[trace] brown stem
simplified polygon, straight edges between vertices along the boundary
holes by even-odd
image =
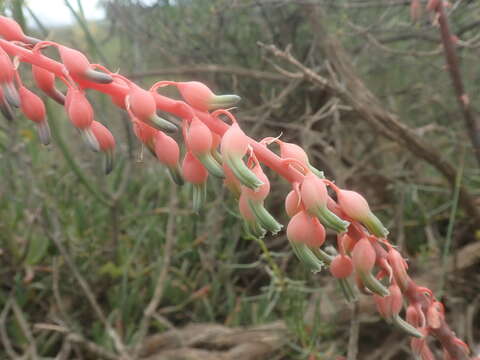
[[[478,164],[480,165],[480,123],[479,118],[475,116],[463,83],[461,72],[460,73],[459,61],[454,44],[453,36],[450,30],[447,17],[444,6],[443,1],[439,1],[436,10],[438,17],[438,22],[448,70],[459,106],[462,112],[466,128],[471,141]]]

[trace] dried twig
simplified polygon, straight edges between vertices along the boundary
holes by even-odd
[[[138,343],[134,352],[137,356],[139,354],[144,337],[146,336],[150,321],[162,299],[171,261],[174,243],[175,243],[175,229],[176,207],[177,201],[176,188],[173,183],[171,186],[171,193],[169,206],[170,210],[167,222],[166,237],[166,242],[164,248],[164,253],[162,261],[162,267],[155,286],[154,293],[149,303],[144,311],[144,314],[140,323],[138,333]]]

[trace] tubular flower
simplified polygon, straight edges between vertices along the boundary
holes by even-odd
[[[47,95],[58,103],[64,106],[65,97],[55,86],[55,75],[49,71],[46,70],[38,66],[32,65],[32,72],[33,78],[37,86]]]
[[[115,140],[113,136],[109,130],[105,126],[99,122],[93,121],[91,125],[91,130],[99,145],[99,150],[105,154],[105,173],[108,174],[112,171],[114,162],[114,158]]]
[[[11,19],[0,15],[0,36],[9,41],[18,41],[33,44],[39,41],[31,37],[26,36],[18,23]]]
[[[193,208],[195,212],[198,212],[204,203],[206,199],[206,187],[208,176],[208,172],[201,162],[190,152],[186,152],[182,165],[182,169],[183,177],[186,181],[192,184],[193,188]]]
[[[93,135],[91,129],[91,125],[94,119],[94,114],[93,109],[86,97],[83,90],[77,89],[72,87],[68,89],[65,101],[65,107],[69,118],[72,124],[79,130],[87,145],[94,151],[99,151],[99,145],[97,139]]]
[[[228,166],[226,163],[222,163],[224,175],[225,175],[224,184],[234,196],[236,198],[240,197],[241,189],[241,185],[240,181],[236,178],[233,172]]]
[[[223,160],[232,171],[242,185],[255,190],[263,184],[249,168],[245,164],[242,159],[248,150],[248,139],[244,133],[235,122],[225,133],[221,142],[221,151]]]
[[[181,175],[179,164],[180,152],[179,146],[174,139],[160,131],[156,131],[154,142],[155,146],[154,151],[159,161],[166,166],[172,179],[176,184],[181,185],[183,184],[183,179]]]
[[[12,121],[14,118],[14,114],[9,103],[8,102],[5,98],[4,93],[1,86],[0,87],[0,110],[2,113],[2,114],[8,121]]]
[[[246,228],[247,232],[254,236],[258,238],[263,238],[267,232],[261,225],[258,221],[257,218],[252,211],[245,193],[241,193],[238,201],[239,211],[245,223]]]
[[[324,175],[322,171],[320,171],[311,165],[306,153],[301,147],[296,144],[277,140],[279,144],[280,148],[280,156],[283,158],[292,158],[298,161],[311,170],[314,174],[320,178],[324,178]],[[291,166],[302,172],[298,165],[292,164]]]
[[[195,117],[192,121],[187,131],[186,138],[186,142],[190,151],[196,156],[209,171],[213,175],[219,178],[223,178],[224,176],[222,166],[213,158],[211,151],[212,151],[213,137],[211,131],[205,124]]]
[[[308,268],[315,272],[321,271],[324,264],[314,253],[325,241],[325,230],[318,220],[304,211],[300,211],[291,218],[287,226],[287,237],[294,252],[300,261]]]
[[[158,131],[152,127],[136,119],[133,119],[133,129],[134,133],[139,140],[143,144],[148,148],[151,153],[155,155],[155,138]]]
[[[349,277],[353,271],[353,266],[351,258],[349,256],[338,254],[332,261],[330,265],[330,271],[331,273],[335,278],[342,279]]]
[[[7,53],[0,46],[0,88],[2,86],[3,94],[8,103],[13,106],[18,107],[20,106],[20,99],[17,90],[14,85],[15,69],[11,60]]]
[[[98,83],[105,84],[110,84],[113,80],[111,76],[105,73],[97,71],[91,68],[91,65],[86,56],[79,51],[68,47],[62,46],[58,46],[60,56],[65,67],[68,71],[71,76],[78,77]]]
[[[340,190],[337,192],[338,202],[341,208],[345,213],[349,217],[364,224],[371,233],[379,237],[385,238],[388,234],[388,230],[383,225],[377,217],[372,213],[366,200],[361,195],[356,192],[347,190]]]
[[[300,197],[299,196],[298,191],[294,190],[293,190],[288,193],[288,194],[285,200],[285,209],[288,216],[291,217],[298,213],[298,212],[302,210]]]
[[[199,110],[204,111],[215,110],[215,109],[231,107],[240,101],[240,97],[236,95],[216,95],[203,83],[195,81],[188,82],[179,82],[175,84],[182,96],[188,104]]]
[[[406,291],[409,285],[411,280],[407,273],[408,265],[399,252],[393,248],[388,251],[387,260],[391,267],[393,271],[393,276],[396,282],[400,287],[402,291]]]
[[[276,221],[270,213],[264,208],[264,201],[270,191],[270,183],[267,177],[264,173],[259,163],[257,162],[252,170],[255,175],[263,184],[255,190],[242,186],[242,192],[245,196],[252,212],[260,225],[268,231],[273,232],[271,233],[276,234],[282,229],[282,225]]]
[[[50,130],[49,125],[47,121],[46,116],[45,106],[42,100],[34,93],[23,86],[21,86],[19,90],[19,94],[21,102],[21,109],[25,116],[29,119],[35,123],[39,137],[41,141],[44,145],[48,145],[50,142]]]
[[[310,171],[305,177],[301,185],[301,198],[307,212],[315,216],[327,227],[339,233],[347,230],[349,223],[341,219],[328,209],[327,205],[328,199],[328,194],[326,186],[323,181]]]
[[[374,249],[367,238],[363,238],[357,242],[352,252],[352,259],[354,268],[359,278],[368,289],[381,296],[385,296],[389,294],[388,290],[373,276],[372,271],[374,267],[376,259],[376,254]]]
[[[177,127],[172,123],[159,117],[156,113],[156,105],[155,100],[151,92],[144,90],[134,84],[130,90],[128,100],[130,109],[133,115],[141,121],[158,130],[164,131],[168,133],[173,133],[177,131]]]

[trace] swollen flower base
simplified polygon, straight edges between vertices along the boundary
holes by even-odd
[[[306,153],[297,145],[269,137],[257,143],[246,135],[232,113],[226,109],[238,102],[239,97],[234,95],[215,95],[206,85],[196,82],[160,81],[147,90],[141,88],[130,80],[99,65],[90,63],[85,55],[78,51],[53,42],[45,42],[26,36],[18,25],[11,19],[0,16],[0,108],[8,122],[13,120],[16,108],[20,108],[26,117],[36,124],[41,142],[47,145],[51,140],[43,101],[22,83],[19,70],[26,73],[31,69],[36,87],[53,100],[63,105],[72,125],[78,129],[89,149],[106,155],[106,172],[112,169],[115,140],[107,128],[95,120],[95,114],[86,96],[87,91],[95,90],[109,95],[114,105],[126,111],[130,117],[136,137],[168,170],[173,180],[180,185],[185,181],[192,185],[195,211],[200,211],[206,196],[206,184],[210,174],[221,179],[239,202],[239,210],[246,223],[246,229],[255,236],[263,236],[268,232],[276,235],[283,227],[268,210],[268,195],[270,191],[270,182],[262,167],[267,166],[290,183],[292,188],[285,201],[286,212],[290,219],[286,231],[292,250],[301,262],[315,273],[328,266],[348,301],[356,298],[353,283],[360,292],[372,297],[377,305],[380,315],[412,337],[412,350],[416,357],[425,360],[434,358],[428,340],[429,335],[435,337],[443,348],[445,359],[469,359],[469,347],[458,339],[446,323],[444,309],[429,289],[417,285],[408,275],[406,261],[387,239],[388,231],[370,209],[366,200],[358,193],[338,188],[335,184],[324,178],[323,173],[312,166]],[[322,248],[326,239],[326,227],[337,234],[336,251],[325,252]],[[175,86],[185,101],[174,100],[159,94],[157,90],[165,86]],[[175,124],[158,116],[157,111],[171,114],[181,120],[181,133],[170,136],[178,129]],[[44,47],[55,47],[59,52],[62,63],[55,61],[41,54]],[[55,86],[56,79],[66,83],[66,94],[61,93]],[[183,134],[185,152],[182,161],[178,141]],[[276,143],[280,147],[278,154],[270,150]]]

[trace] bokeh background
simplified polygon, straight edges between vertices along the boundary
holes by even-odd
[[[209,181],[208,202],[200,215],[191,211],[191,189],[172,185],[164,169],[135,139],[127,116],[100,94],[89,92],[98,120],[107,125],[117,138],[116,169],[105,177],[100,157],[86,149],[59,105],[47,100],[49,120],[55,140],[47,148],[41,145],[31,123],[20,115],[12,124],[0,120],[0,350],[0,358],[79,359],[115,358],[125,348],[139,346],[138,355],[155,359],[334,359],[356,345],[359,359],[410,359],[409,339],[379,318],[370,299],[364,297],[354,306],[345,302],[327,270],[315,275],[304,269],[290,251],[284,232],[261,240],[247,237],[234,201],[218,180]],[[245,132],[256,139],[275,135],[304,146],[313,164],[342,186],[361,192],[391,231],[391,240],[401,248],[417,281],[435,290],[446,306],[448,319],[458,336],[478,352],[480,335],[480,222],[471,209],[480,206],[480,171],[447,72],[436,21],[426,12],[412,22],[409,0],[185,0],[29,1],[0,1],[2,13],[15,18],[29,34],[83,50],[92,63],[100,63],[148,87],[158,80],[202,81],[218,93],[234,93],[243,97],[236,114]],[[472,106],[478,108],[480,84],[480,2],[455,0],[448,11],[461,62],[461,71]],[[283,57],[273,54],[266,46],[273,45],[318,75],[350,91],[358,81],[372,94],[375,106],[365,100],[365,112],[379,108],[401,123],[412,136],[440,156],[433,160],[401,139],[395,129],[368,122],[353,102],[328,90]],[[284,225],[287,219],[282,207],[289,185],[271,173],[272,190],[266,205]],[[146,324],[144,314],[155,294],[160,299]],[[434,162],[445,161],[455,172],[445,175]],[[21,65],[22,78],[30,85],[30,67]],[[179,99],[175,90],[165,89],[165,94]],[[56,52],[45,52],[58,60]]]

